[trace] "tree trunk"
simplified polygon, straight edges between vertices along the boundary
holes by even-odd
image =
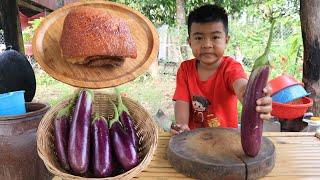
[[[185,8],[184,10],[185,4],[185,0],[176,0],[176,7],[177,21],[178,27],[180,27],[186,23],[185,16]]]
[[[307,91],[311,93],[310,97],[312,98],[314,102],[313,106],[311,110],[316,116],[320,116],[320,45],[319,47],[320,41],[320,0],[300,0],[300,14],[301,26],[303,42],[304,49],[303,70],[303,81],[307,90]]]
[[[176,0],[176,8],[177,20],[176,18],[177,24],[177,30],[180,31],[181,27],[186,24],[186,19],[185,4],[185,0]],[[186,47],[183,43],[179,48],[178,50],[184,59],[188,57],[187,45]],[[180,45],[179,42],[176,44]],[[179,62],[181,60],[180,58]]]
[[[0,12],[2,16],[2,26],[4,31],[5,45],[8,46],[12,46],[12,48],[20,52],[20,53],[24,54],[24,50],[22,34],[21,29],[20,21],[18,11],[17,0],[1,0],[0,7]]]

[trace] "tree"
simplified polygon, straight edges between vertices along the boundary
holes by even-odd
[[[178,27],[179,27],[185,24],[186,23],[186,19],[185,16],[186,18],[185,7],[185,0],[176,0],[176,9],[177,19],[177,23]]]
[[[176,2],[172,0],[168,1],[169,0],[112,0],[112,1],[121,3],[125,4],[138,11],[145,15],[155,26],[161,26],[162,24],[175,25],[176,23]]]
[[[300,0],[300,15],[302,34],[304,50],[303,67],[303,81],[307,90],[307,91],[311,93],[311,97],[314,101],[313,108],[312,106],[312,111],[316,116],[320,116],[320,45],[319,47],[320,42],[319,38],[320,38],[320,0]]]
[[[167,24],[171,26],[177,25],[177,22],[181,23],[186,20],[183,17],[196,7],[204,4],[213,3],[212,0],[169,0],[171,1],[165,0],[111,0],[113,1],[125,4],[140,12],[150,19],[157,27],[163,24]],[[224,6],[230,14],[240,13],[244,7],[261,0],[216,0],[215,3]]]

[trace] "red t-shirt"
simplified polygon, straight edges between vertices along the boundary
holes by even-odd
[[[197,70],[197,60],[193,59],[182,62],[178,70],[176,78],[176,89],[172,100],[182,100],[190,103],[189,129],[192,129],[202,127],[228,127],[237,128],[238,124],[237,99],[232,85],[234,81],[240,78],[247,78],[242,65],[230,57],[224,56],[222,59],[221,63],[215,73],[206,80],[202,82],[199,78]]]

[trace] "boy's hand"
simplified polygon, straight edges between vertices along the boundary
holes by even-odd
[[[188,125],[186,124],[178,124],[172,123],[170,131],[171,135],[176,135],[182,133],[184,131],[189,131],[190,129]]]
[[[263,90],[265,94],[265,96],[257,100],[256,112],[260,113],[260,118],[264,120],[269,120],[271,118],[272,104],[272,98],[270,97],[271,95],[272,90],[270,86],[268,84]]]

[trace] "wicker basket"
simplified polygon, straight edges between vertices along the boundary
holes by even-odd
[[[94,179],[130,179],[138,175],[142,170],[146,168],[152,159],[157,145],[158,137],[158,130],[156,125],[153,120],[147,112],[139,105],[135,102],[129,99],[130,98],[123,97],[123,102],[128,108],[130,113],[134,120],[134,124],[137,131],[136,131],[139,138],[139,154],[141,161],[139,165],[129,171],[119,175],[113,177],[103,178],[91,178]],[[44,162],[48,170],[56,176],[60,177],[63,179],[89,179],[87,178],[81,177],[70,174],[61,168],[57,160],[54,145],[54,140],[53,121],[58,111],[67,105],[68,101],[67,100],[60,103],[48,111],[43,118],[40,123],[38,128],[37,137],[37,147],[38,153],[40,157]],[[98,112],[102,115],[106,117],[113,117],[113,111],[112,106],[109,100],[111,100],[116,103],[116,95],[100,93],[95,93],[94,100],[94,112]]]

